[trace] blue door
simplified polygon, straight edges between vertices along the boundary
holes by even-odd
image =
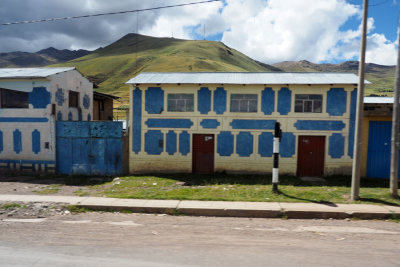
[[[119,175],[122,171],[122,122],[105,122],[101,121],[95,122],[63,122],[57,122],[56,133],[56,162],[57,172],[63,174],[107,175]]]
[[[392,122],[388,121],[370,121],[369,124],[368,156],[367,159],[367,177],[376,178],[389,178],[390,176],[391,147],[391,138]]]

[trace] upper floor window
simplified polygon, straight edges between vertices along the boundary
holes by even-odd
[[[78,108],[79,106],[79,92],[71,91],[69,91],[69,107],[74,107]]]
[[[168,94],[168,111],[179,112],[189,112],[194,111],[194,94]]]
[[[231,94],[230,111],[231,112],[257,112],[257,98],[258,98],[257,94]]]
[[[0,88],[0,108],[29,108],[29,94],[28,92],[24,92],[13,90],[8,89]]]
[[[314,94],[296,94],[295,97],[295,112],[312,113],[321,113],[322,111],[322,95]]]

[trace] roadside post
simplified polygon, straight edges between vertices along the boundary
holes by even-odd
[[[278,188],[279,178],[279,147],[282,135],[282,133],[279,122],[275,122],[275,129],[273,143],[273,150],[274,162],[272,174],[272,192],[278,194],[279,192]]]

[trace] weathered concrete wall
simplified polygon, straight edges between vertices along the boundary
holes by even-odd
[[[41,79],[0,79],[0,88],[10,89],[29,93],[29,108],[0,108],[0,169],[11,170],[15,170],[42,171],[51,172],[55,171],[55,165],[56,161],[55,124],[55,120],[87,120],[91,118],[93,88],[91,83],[78,72],[75,70],[60,73]],[[78,91],[80,95],[79,104],[81,108],[68,108],[68,90]]]

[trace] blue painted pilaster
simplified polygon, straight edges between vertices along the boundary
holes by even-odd
[[[133,117],[132,126],[132,149],[137,155],[141,150],[141,137],[142,115],[142,91],[137,87],[134,91],[133,89],[132,98],[133,98],[132,103],[133,104],[132,111],[132,119]]]
[[[291,96],[292,94],[290,89],[286,87],[284,87],[280,89],[278,93],[278,112],[282,115],[286,115],[290,112],[291,108]]]
[[[350,115],[349,130],[348,152],[348,154],[352,159],[353,157],[354,145],[355,125],[356,112],[357,98],[357,89],[355,88],[351,93]]]
[[[222,87],[218,87],[214,92],[214,111],[219,115],[223,114],[226,110],[227,97],[227,93],[225,89]]]
[[[345,92],[343,88],[331,88],[327,93],[327,103],[326,110],[329,115],[334,116],[341,116],[346,112],[347,98],[347,92]]]
[[[333,133],[329,138],[329,155],[333,158],[341,158],[344,154],[344,145],[345,139],[343,135],[338,133]]]
[[[232,133],[228,131],[222,131],[224,132],[220,132],[217,137],[217,151],[220,156],[229,156],[233,153],[234,141],[234,137]]]
[[[179,152],[183,155],[187,155],[189,152],[190,154],[190,135],[187,131],[183,131],[179,136]]]
[[[15,153],[19,154],[22,150],[22,135],[20,130],[18,129],[16,129],[13,133],[13,148]]]
[[[177,136],[175,132],[173,131],[169,131],[166,135],[166,150],[169,155],[174,155],[177,150]]]
[[[211,109],[211,92],[207,87],[203,87],[198,90],[198,110],[200,113],[201,114],[208,114],[208,113]]]
[[[272,157],[273,153],[273,133],[269,132],[264,132],[259,135],[258,152],[262,157]]]
[[[271,115],[273,111],[274,113],[275,101],[275,92],[269,86],[262,91],[262,99],[261,108],[264,114],[267,115]]]
[[[36,154],[38,154],[41,150],[41,142],[40,133],[36,128],[32,133],[32,151]]]
[[[236,150],[237,154],[241,157],[249,157],[253,152],[253,135],[249,132],[241,132],[237,135],[236,144]]]

